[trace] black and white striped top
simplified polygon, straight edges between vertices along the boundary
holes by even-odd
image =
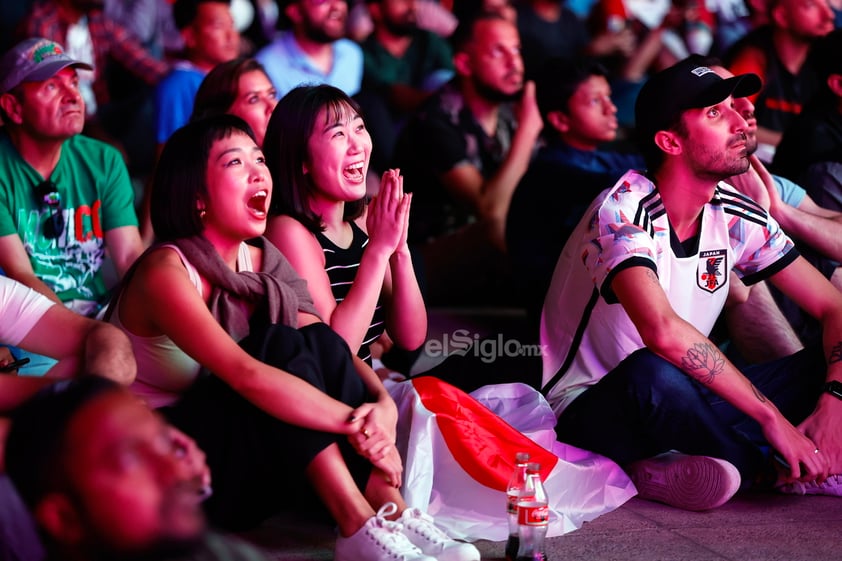
[[[338,305],[343,301],[350,289],[358,271],[364,248],[369,242],[368,236],[352,221],[353,240],[348,248],[340,248],[320,232],[315,234],[324,251],[325,259],[325,269],[330,281],[331,289]],[[371,359],[370,344],[377,340],[385,330],[384,312],[381,300],[379,298],[370,325],[357,355],[371,365]]]

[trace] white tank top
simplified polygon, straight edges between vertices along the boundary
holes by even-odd
[[[138,374],[131,388],[134,393],[146,400],[150,407],[156,408],[172,404],[193,383],[202,366],[177,347],[169,337],[165,335],[146,337],[133,334],[119,320],[119,300],[113,305],[118,306],[111,315],[110,322],[124,331],[130,339],[137,364]],[[186,269],[191,282],[203,298],[201,278],[193,265],[189,263],[184,255],[175,245],[165,243],[162,247],[172,248],[179,256]],[[239,249],[237,264],[237,271],[253,271],[253,266],[247,244],[242,243]]]

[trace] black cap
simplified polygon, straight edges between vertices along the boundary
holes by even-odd
[[[638,95],[635,106],[635,125],[643,141],[649,142],[657,131],[666,129],[676,122],[682,113],[689,109],[703,108],[717,104],[731,95],[735,97],[745,97],[757,93],[762,88],[762,82],[756,74],[744,74],[724,79],[711,69],[698,64],[698,57],[691,56],[662,71],[655,74],[645,83]]]

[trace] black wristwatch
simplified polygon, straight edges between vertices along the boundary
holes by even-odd
[[[831,381],[824,384],[823,391],[830,394],[839,399],[842,400],[842,382],[836,381]]]

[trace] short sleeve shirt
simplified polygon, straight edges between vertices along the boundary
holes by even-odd
[[[82,135],[77,135],[63,142],[59,161],[49,180],[55,184],[60,197],[64,227],[56,239],[45,236],[44,226],[53,214],[53,209],[40,205],[34,189],[45,179],[20,156],[7,134],[0,132],[0,236],[19,235],[35,273],[63,302],[78,301],[101,302],[106,294],[106,287],[100,272],[105,254],[105,232],[119,227],[139,225],[134,208],[134,194],[125,164],[119,152],[109,145]]]
[[[340,89],[351,97],[360,91],[363,73],[363,55],[361,47],[356,43],[348,39],[339,39],[332,44],[333,54],[333,63],[329,72],[325,73],[313,65],[309,58],[299,47],[291,31],[281,33],[275,41],[258,51],[255,57],[264,67],[280,98],[298,85],[329,84]]]
[[[14,347],[20,343],[54,303],[54,302],[32,289],[7,277],[0,276],[0,343]]]
[[[439,70],[452,71],[452,53],[449,45],[443,38],[429,31],[418,30],[403,56],[396,57],[386,50],[375,37],[369,36],[362,45],[364,56],[363,86],[367,89],[374,89],[393,84],[403,84],[425,90],[426,80]]]
[[[488,135],[474,117],[455,84],[451,81],[438,90],[409,121],[401,133],[395,149],[395,167],[399,167],[404,175],[406,192],[413,192],[413,209],[410,215],[410,237],[412,242],[423,242],[449,233],[473,221],[473,212],[452,197],[440,179],[442,175],[461,165],[473,165],[486,180],[497,171],[509,152],[516,125],[511,105],[505,103],[499,108],[497,127],[493,135]]]
[[[164,144],[173,132],[187,123],[192,113],[195,95],[206,73],[187,61],[182,61],[176,65],[175,69],[163,80],[157,86],[155,92],[156,139],[159,144]]]
[[[594,201],[564,247],[553,276],[542,313],[540,336],[543,349],[543,389],[557,414],[590,385],[594,384],[629,355],[644,346],[638,331],[611,291],[611,282],[617,272],[631,266],[646,266],[656,272],[659,282],[675,312],[705,335],[709,334],[724,305],[729,289],[729,274],[732,270],[747,284],[758,282],[782,269],[799,255],[793,244],[775,221],[761,207],[723,182],[716,187],[713,198],[703,208],[699,238],[690,250],[675,238],[659,193],[652,182],[638,172],[630,171]]]

